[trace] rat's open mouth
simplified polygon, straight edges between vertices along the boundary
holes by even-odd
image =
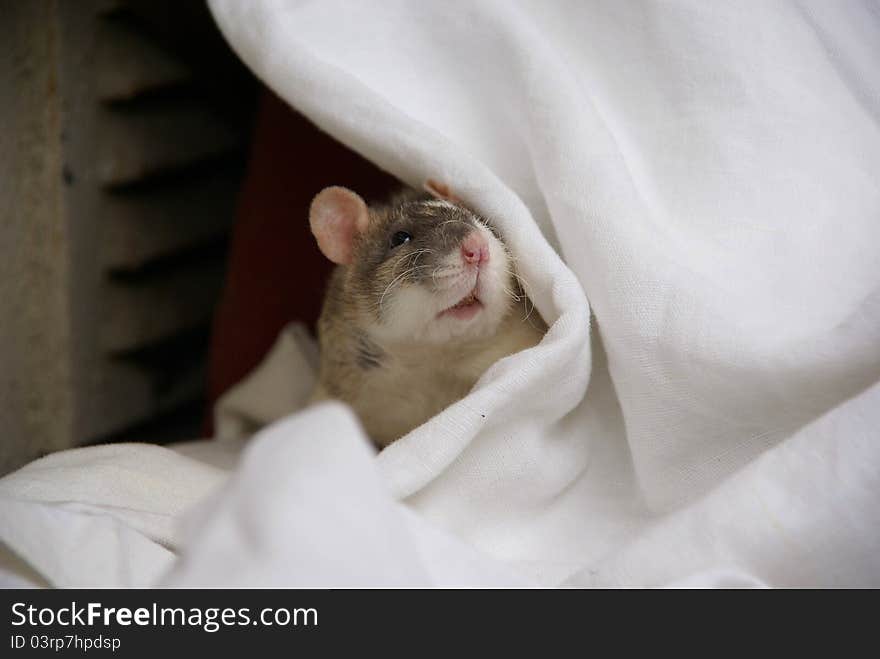
[[[475,293],[472,291],[469,295],[464,298],[451,308],[454,309],[462,308],[473,304],[480,301],[476,297]]]
[[[453,306],[441,312],[440,316],[450,315],[456,318],[465,319],[472,317],[482,308],[482,304],[476,295],[476,289],[475,289]]]

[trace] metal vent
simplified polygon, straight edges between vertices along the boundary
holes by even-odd
[[[33,0],[0,2],[0,277],[0,473],[46,452],[106,439],[180,439],[196,434],[201,417],[209,326],[224,274],[225,251],[241,175],[257,85],[221,38],[202,0]]]
[[[203,79],[223,72],[199,70],[176,50],[174,30],[194,16],[189,3],[148,3],[97,1],[59,4],[62,43],[61,90],[70,110],[62,115],[65,167],[67,221],[71,224],[72,269],[73,375],[77,398],[74,434],[79,442],[132,437],[140,424],[149,423],[153,439],[180,439],[175,434],[196,432],[203,395],[209,325],[223,279],[226,243],[242,171],[243,146],[247,123],[218,110],[216,99],[205,93]],[[198,29],[185,45],[198,50]],[[212,27],[206,14],[201,14],[199,30]],[[165,416],[173,426],[162,427]]]

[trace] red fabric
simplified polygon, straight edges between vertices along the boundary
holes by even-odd
[[[228,260],[227,281],[214,318],[209,362],[207,432],[212,433],[210,410],[218,397],[255,367],[270,349],[282,327],[292,320],[303,321],[313,328],[319,314],[326,279],[332,265],[319,251],[309,228],[308,211],[311,200],[324,186],[335,185],[349,187],[368,200],[384,198],[400,183],[320,131],[267,90],[261,100],[255,127],[248,168],[241,190]]]

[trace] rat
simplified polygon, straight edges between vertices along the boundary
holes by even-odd
[[[340,186],[324,188],[310,204],[310,226],[322,253],[336,265],[330,277],[318,323],[319,355],[318,381],[311,400],[337,399],[351,405],[369,436],[381,449],[468,394],[481,375],[498,359],[537,344],[547,330],[520,286],[511,255],[494,225],[465,206],[445,186],[429,181],[425,193],[408,187],[384,204],[370,206],[356,193]]]

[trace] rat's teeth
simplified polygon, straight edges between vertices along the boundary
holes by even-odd
[[[460,301],[460,302],[456,304],[454,308],[459,308],[470,305],[475,301],[475,297],[473,293],[468,296]]]
[[[471,292],[470,294],[451,307],[450,307],[445,311],[450,311],[456,309],[460,309],[469,306],[478,302],[478,300],[474,292]]]

